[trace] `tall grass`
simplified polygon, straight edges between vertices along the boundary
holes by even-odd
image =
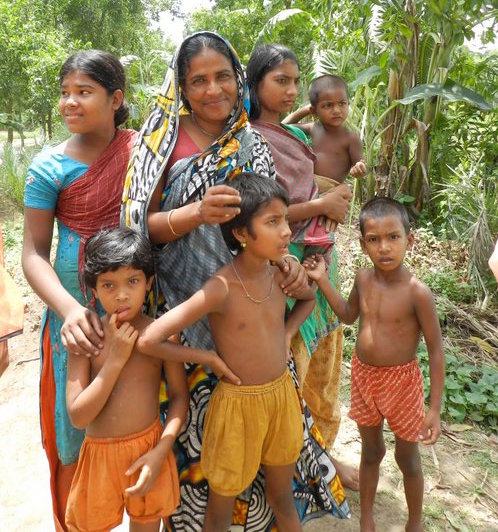
[[[16,209],[23,210],[24,184],[26,173],[33,158],[40,150],[40,146],[33,146],[22,149],[17,149],[8,143],[4,143],[3,149],[0,153],[0,159],[2,159],[0,166],[0,187],[3,198],[13,204]]]

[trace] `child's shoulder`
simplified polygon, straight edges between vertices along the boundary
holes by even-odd
[[[411,294],[415,301],[422,300],[433,299],[433,295],[431,290],[424,282],[419,279],[411,272],[407,270],[409,275],[408,282]]]

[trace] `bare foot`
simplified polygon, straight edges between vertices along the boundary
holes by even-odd
[[[360,532],[375,532],[376,530],[375,524],[373,518],[373,516],[367,517],[369,518],[361,516],[360,519]]]
[[[407,532],[424,532],[424,529],[422,524],[419,520],[417,523],[413,523],[413,524],[408,521],[406,525],[405,530]]]
[[[355,491],[359,491],[359,473],[358,468],[338,461],[336,459],[332,458],[333,463],[343,486],[351,490]]]

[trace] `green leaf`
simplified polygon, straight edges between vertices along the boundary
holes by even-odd
[[[349,89],[353,92],[360,86],[368,84],[372,79],[378,76],[382,73],[381,67],[377,65],[373,65],[362,71],[358,73],[357,77],[353,82],[349,84]]]
[[[380,69],[386,68],[385,67],[386,65],[390,55],[390,51],[389,50],[385,50],[379,57],[379,65]]]
[[[477,392],[465,392],[465,395],[470,402],[476,404],[485,404],[487,403],[489,399],[487,396]]]
[[[402,195],[396,198],[396,200],[403,204],[408,204],[413,202],[414,200],[415,202],[415,197],[407,194],[402,194]]]
[[[399,30],[402,35],[408,40],[412,38],[413,34],[413,33],[406,25],[402,24],[399,25]]]
[[[439,96],[446,100],[455,102],[459,101],[463,101],[486,111],[494,109],[481,95],[468,88],[462,86],[449,79],[443,85],[436,83],[418,85],[407,91],[404,98],[399,100],[402,105],[408,105],[416,101]]]
[[[449,395],[449,400],[454,404],[461,405],[465,405],[466,403],[465,398],[460,394]]]

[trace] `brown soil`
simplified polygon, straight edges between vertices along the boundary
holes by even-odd
[[[7,246],[7,267],[23,291],[26,309],[24,334],[9,341],[10,365],[0,381],[0,531],[53,531],[47,462],[40,441],[38,404],[39,352],[39,323],[43,306],[27,285],[22,275],[19,259],[21,234],[19,221],[5,222],[7,233],[19,240],[16,246]],[[475,427],[447,426],[447,433],[442,435],[435,447],[421,447],[425,476],[425,500],[424,504],[425,526],[426,531],[498,531],[498,447],[495,438],[489,437]],[[393,458],[393,436],[386,430],[385,435],[388,451],[382,466],[379,487],[375,504],[377,528],[379,532],[403,531],[407,515],[401,476]],[[355,426],[347,417],[349,369],[345,363],[343,378],[343,423],[334,449],[335,457],[352,464],[359,464],[360,440]],[[327,515],[304,524],[305,532],[344,531],[359,531],[359,494],[347,491],[353,518],[342,522]]]

